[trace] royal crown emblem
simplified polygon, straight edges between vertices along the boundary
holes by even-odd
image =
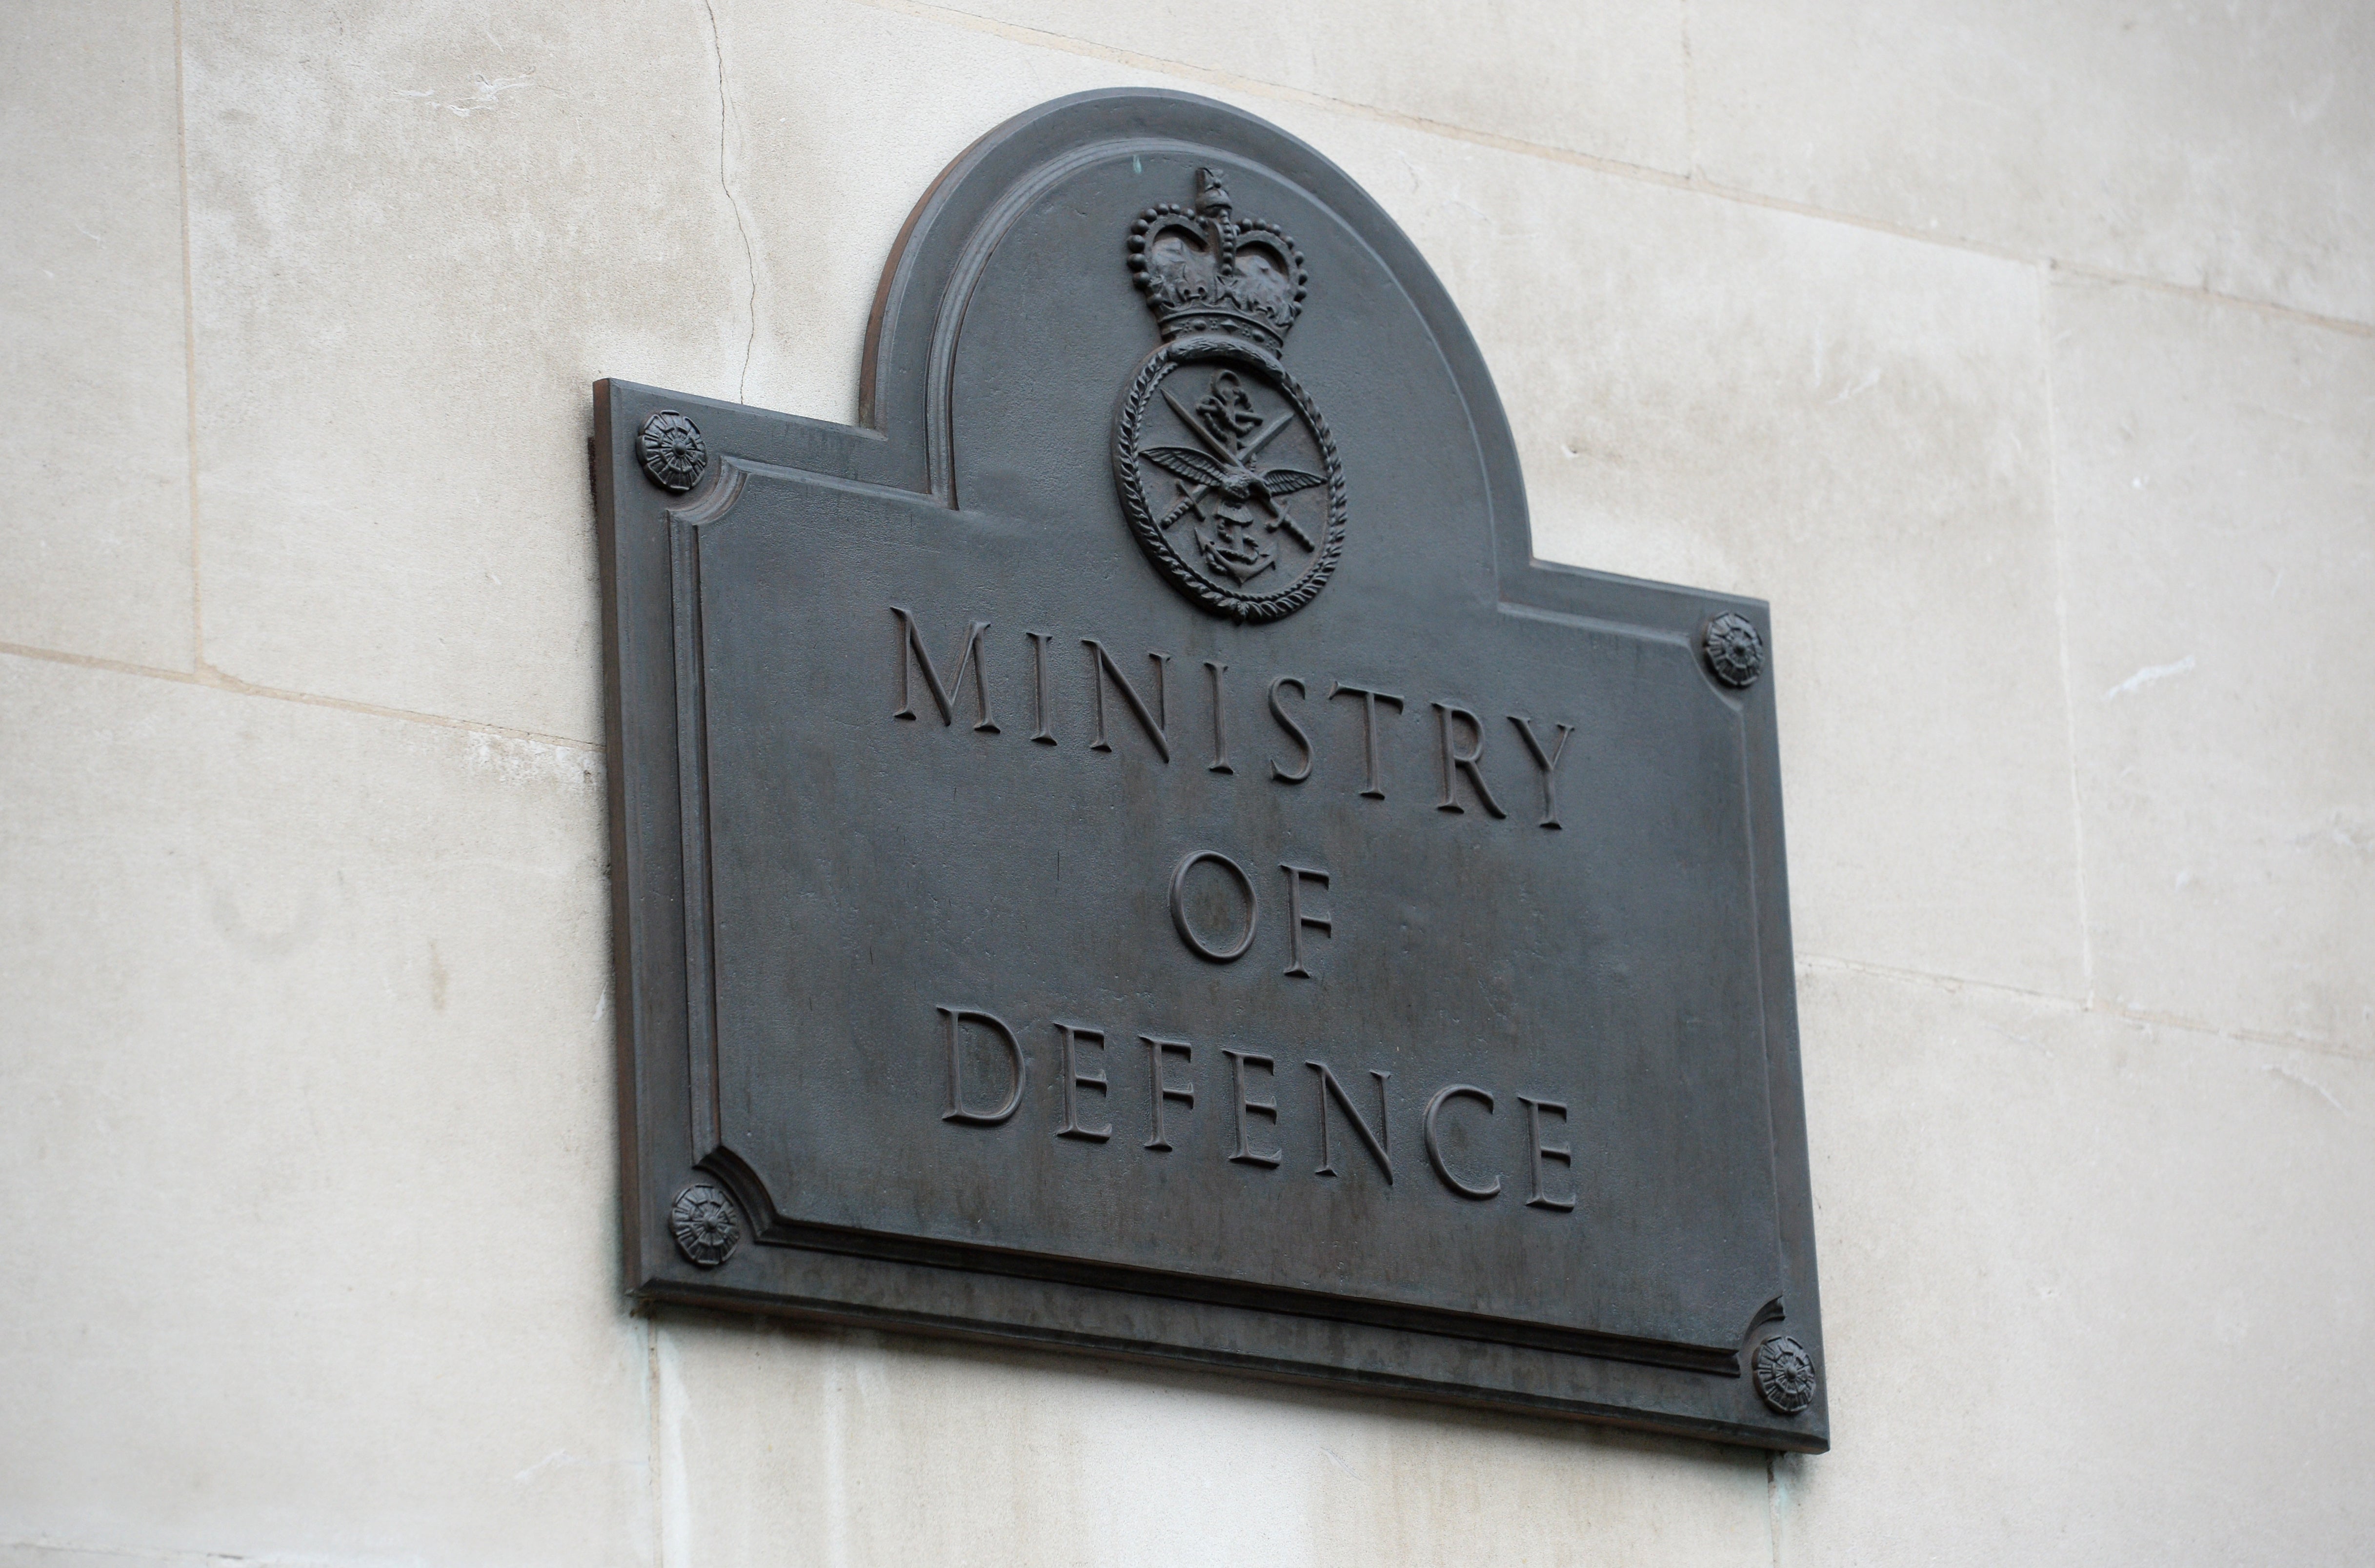
[[[1274,620],[1307,605],[1326,584],[1342,550],[1346,515],[1345,485],[1333,438],[1305,390],[1279,360],[1308,291],[1305,260],[1292,238],[1272,223],[1236,218],[1220,171],[1199,169],[1194,206],[1163,204],[1142,212],[1128,232],[1128,265],[1165,340],[1141,363],[1123,399],[1115,431],[1116,482],[1132,531],[1154,565],[1186,595],[1211,612],[1246,622]]]

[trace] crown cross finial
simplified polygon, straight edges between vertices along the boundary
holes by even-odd
[[[1222,171],[1210,167],[1201,167],[1198,171],[1199,189],[1196,208],[1198,215],[1224,220],[1230,216],[1233,205],[1224,185]]]
[[[1238,337],[1277,353],[1300,312],[1308,282],[1303,257],[1292,238],[1266,220],[1235,218],[1222,171],[1208,167],[1198,170],[1198,191],[1193,209],[1167,203],[1145,210],[1131,229],[1128,250],[1133,277],[1146,297],[1166,341],[1188,336],[1217,334]]]

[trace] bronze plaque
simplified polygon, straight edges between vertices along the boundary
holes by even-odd
[[[1790,1449],[1828,1442],[1795,1034],[1767,618],[1762,604],[1534,562],[1517,454],[1481,356],[1440,284],[1379,207],[1316,151],[1241,112],[1185,96],[1129,90],[1061,100],[1000,126],[951,167],[918,206],[886,267],[867,349],[863,423],[844,428],[613,381],[596,387],[596,477],[605,566],[629,1270],[638,1295],[982,1336],[1581,1415]]]

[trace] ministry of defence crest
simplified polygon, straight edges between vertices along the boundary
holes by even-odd
[[[1142,361],[1123,399],[1114,434],[1118,492],[1133,533],[1158,570],[1188,598],[1216,615],[1255,623],[1278,619],[1309,604],[1326,584],[1343,548],[1347,508],[1345,484],[1333,437],[1306,393],[1279,359],[1307,290],[1304,260],[1293,239],[1267,221],[1236,218],[1219,170],[1199,169],[1194,208],[1165,203],[1141,213],[1128,235],[1129,265],[1165,340]]]

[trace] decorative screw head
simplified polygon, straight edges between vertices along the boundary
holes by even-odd
[[[1702,651],[1710,670],[1722,684],[1742,690],[1755,683],[1763,671],[1765,655],[1762,640],[1755,626],[1742,615],[1727,612],[1709,619],[1701,631]]]
[[[674,493],[686,492],[698,482],[705,470],[709,455],[702,433],[689,418],[670,409],[651,414],[643,423],[638,441],[638,455],[646,473],[656,485]]]
[[[671,1228],[679,1249],[690,1261],[703,1268],[714,1268],[724,1263],[734,1252],[741,1236],[738,1217],[732,1200],[718,1187],[704,1183],[687,1186],[677,1197],[671,1209]]]
[[[1810,1357],[1798,1340],[1789,1336],[1777,1336],[1762,1341],[1754,1356],[1754,1375],[1759,1392],[1766,1404],[1778,1413],[1794,1416],[1809,1407],[1816,1390],[1816,1379]]]

